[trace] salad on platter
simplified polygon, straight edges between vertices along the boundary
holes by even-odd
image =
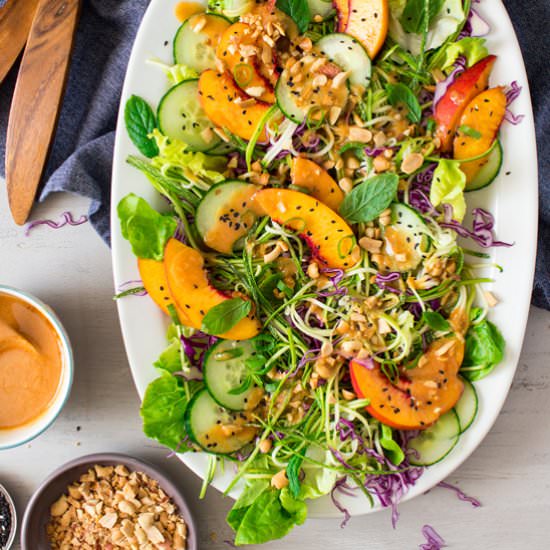
[[[152,105],[134,94],[123,111],[128,134],[141,154],[127,158],[167,201],[161,213],[133,193],[123,198],[117,207],[122,232],[136,256],[141,282],[117,296],[145,293],[167,314],[167,346],[154,365],[159,374],[145,392],[141,410],[145,433],[178,453],[204,452],[211,456],[203,490],[223,468],[235,473],[226,493],[238,486],[243,490],[227,517],[238,545],[255,544],[281,537],[306,520],[308,500],[330,495],[336,507],[348,515],[337,496],[356,493],[392,509],[395,525],[397,503],[427,467],[444,459],[476,419],[478,404],[475,382],[490,374],[503,357],[505,342],[487,315],[498,299],[484,287],[491,258],[482,249],[511,245],[495,239],[493,215],[482,208],[472,210],[473,222],[465,224],[468,194],[493,183],[504,159],[498,133],[503,121],[519,122],[508,108],[521,89],[489,81],[496,57],[490,54],[483,37],[490,29],[468,0],[298,0],[211,0],[206,8],[192,4],[178,7],[184,19],[173,40],[173,61],[150,60],[166,80],[166,93]]]

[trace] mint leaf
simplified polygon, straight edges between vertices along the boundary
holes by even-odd
[[[424,321],[428,326],[434,330],[439,331],[450,331],[451,327],[449,323],[439,312],[429,311],[425,311],[422,316]]]
[[[355,187],[344,199],[339,209],[340,214],[348,221],[352,223],[368,222],[374,219],[389,206],[396,196],[399,179],[396,174],[381,174],[368,179]]]
[[[408,112],[407,116],[412,123],[419,123],[421,120],[422,112],[420,104],[416,96],[409,87],[401,83],[396,84],[387,84],[386,89],[388,102],[395,107],[401,104],[407,108]]]
[[[247,316],[250,311],[252,306],[251,302],[238,298],[233,298],[220,303],[209,310],[203,319],[202,325],[202,329],[209,334],[217,335],[225,333],[236,325],[240,321]]]
[[[307,29],[309,24],[312,19],[311,12],[307,0],[277,0],[276,5],[278,9],[279,9],[292,18],[298,27],[300,33],[304,33]]]
[[[405,7],[399,20],[405,32],[419,34],[424,30],[426,14],[426,10],[428,10],[428,27],[441,9],[444,2],[444,0],[407,0]]]
[[[125,123],[128,134],[131,140],[141,153],[147,157],[152,158],[158,154],[159,150],[154,139],[148,137],[151,132],[156,128],[156,118],[154,112],[146,101],[138,96],[132,95],[126,103],[124,114]]]
[[[152,259],[159,261],[163,259],[166,242],[173,236],[177,226],[176,220],[171,215],[162,215],[155,210],[142,198],[130,193],[119,202],[117,211],[121,226],[122,236],[130,242],[134,254],[139,258]]]

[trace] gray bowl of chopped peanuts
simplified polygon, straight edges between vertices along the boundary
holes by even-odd
[[[40,486],[30,500],[23,519],[21,531],[21,550],[94,550],[98,548],[113,550],[118,548],[142,550],[198,550],[196,529],[189,509],[179,489],[155,467],[145,462],[122,454],[107,453],[84,456],[69,462],[52,473]]]

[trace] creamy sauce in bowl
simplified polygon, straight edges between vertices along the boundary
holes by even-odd
[[[58,394],[63,373],[64,359],[60,338],[56,329],[48,318],[34,306],[20,298],[0,291],[0,432],[14,429],[31,423],[44,414],[54,402]]]

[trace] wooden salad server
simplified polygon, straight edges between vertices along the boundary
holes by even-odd
[[[24,47],[29,33],[38,2],[38,0],[7,0],[7,3],[0,2],[0,84],[2,82]]]
[[[65,87],[73,41],[77,25],[80,0],[39,0],[19,72],[11,107],[8,125],[6,147],[6,180],[9,204],[14,221],[20,225],[24,224],[29,216],[45,165],[55,130]]]

